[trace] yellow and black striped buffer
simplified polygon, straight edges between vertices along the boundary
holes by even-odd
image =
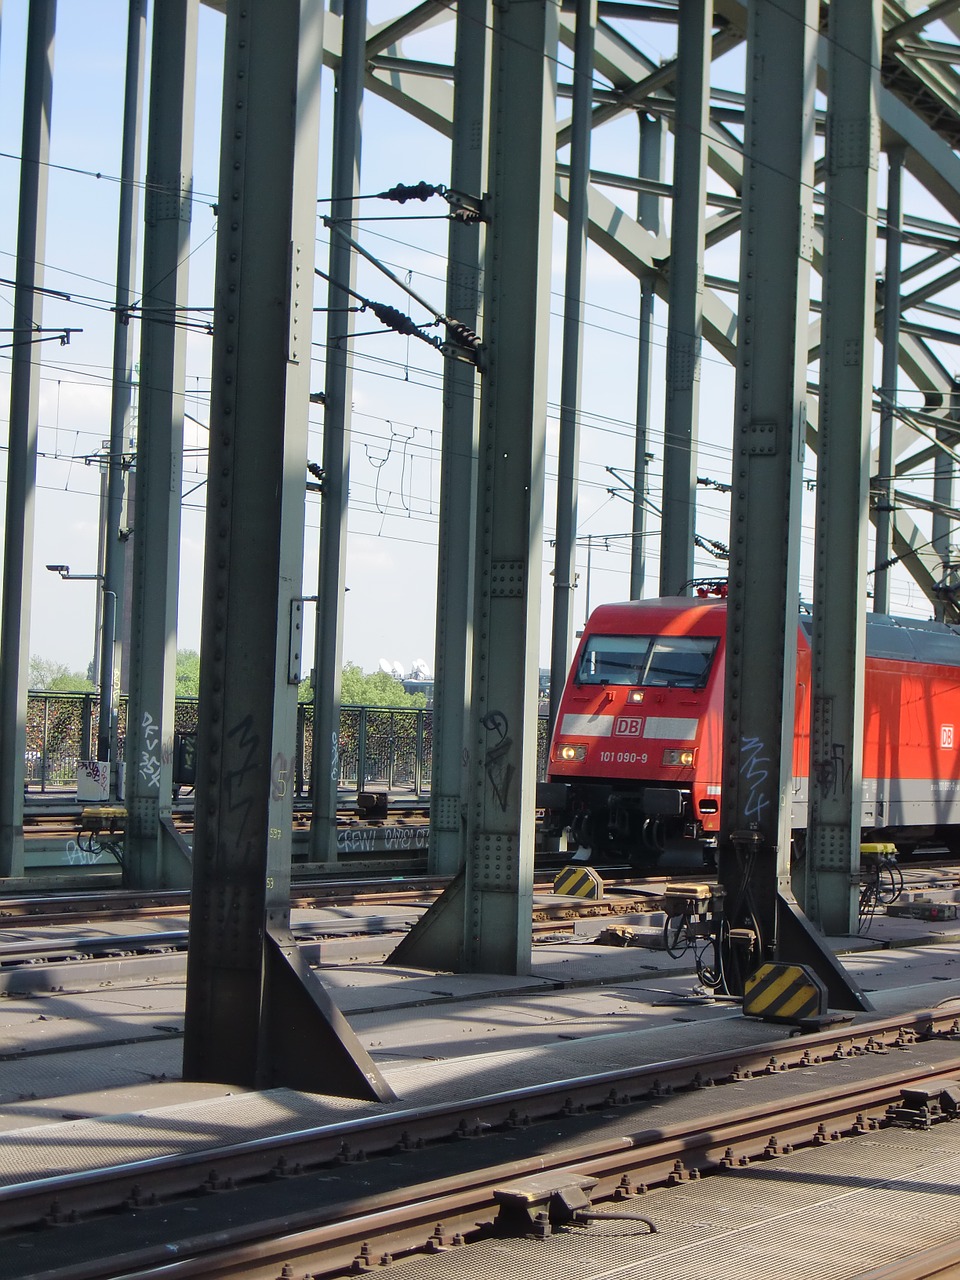
[[[560,895],[597,900],[603,898],[603,883],[601,878],[593,868],[575,865],[569,865],[560,871],[554,880],[553,893]]]
[[[825,986],[809,968],[801,964],[765,963],[746,979],[743,1000],[743,1013],[748,1016],[794,1023],[822,1015],[827,1010],[827,994]]]

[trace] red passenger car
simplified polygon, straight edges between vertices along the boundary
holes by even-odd
[[[547,785],[540,790],[549,830],[568,828],[573,840],[599,858],[628,858],[637,865],[690,865],[691,855],[709,862],[716,846],[720,818],[726,602],[686,598],[663,598],[602,606],[590,615],[565,686],[550,750]],[[867,618],[862,820],[863,839],[895,841],[901,848],[936,842],[960,848],[960,629],[937,623],[872,614]],[[810,616],[799,616],[793,818],[795,838],[801,844],[805,830],[809,750]],[[849,776],[850,762],[837,756],[825,765],[837,787]]]

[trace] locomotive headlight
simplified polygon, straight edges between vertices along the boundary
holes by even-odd
[[[644,698],[644,691],[641,689],[630,689],[625,700],[629,704],[638,704],[643,702]]]
[[[579,744],[565,743],[560,745],[555,749],[554,756],[558,761],[569,762],[583,762],[586,758],[587,752],[587,748],[585,744]]]
[[[680,767],[684,766],[688,767],[693,765],[695,760],[695,749],[667,749],[663,752],[662,761],[662,766],[676,766]]]

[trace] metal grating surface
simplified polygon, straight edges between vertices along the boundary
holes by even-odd
[[[230,1097],[186,1105],[163,1107],[140,1113],[23,1128],[0,1134],[0,1185],[183,1152],[192,1152],[338,1121],[381,1110],[374,1104],[332,1097],[321,1098],[279,1088],[266,1093],[245,1093]]]
[[[391,1107],[282,1090],[246,1094],[194,1104],[162,1107],[124,1115],[15,1129],[0,1135],[0,1184],[182,1151],[206,1150],[226,1143],[330,1123],[345,1117],[401,1109],[421,1101],[439,1102],[452,1090],[456,1098],[478,1097],[524,1083],[515,1055],[504,1055],[497,1071],[483,1055],[472,1060],[437,1064],[437,1076],[446,1082],[443,1088],[429,1080],[433,1070],[418,1064],[416,1093],[403,1096]],[[683,1122],[703,1125],[718,1111],[814,1092],[830,1082],[851,1088],[875,1078],[877,1067],[873,1054],[827,1062],[815,1069],[774,1074],[713,1089],[678,1094],[642,1103],[629,1120],[618,1110],[596,1118],[595,1131],[621,1134],[627,1125],[635,1129]],[[947,1041],[897,1050],[898,1067],[942,1071],[956,1058],[956,1046]],[[549,1075],[586,1074],[560,1071],[548,1047],[544,1055],[529,1055],[526,1065],[533,1080]],[[600,1037],[582,1048],[599,1055],[592,1066],[609,1065],[609,1037]]]
[[[894,1129],[796,1153],[773,1162],[636,1197],[619,1208],[622,1213],[639,1212],[657,1222],[658,1234],[649,1236],[638,1222],[603,1222],[557,1234],[544,1241],[489,1241],[395,1264],[391,1280],[511,1280],[530,1274],[540,1280],[768,1280],[841,1280],[957,1238],[960,1218],[960,1123],[954,1122],[925,1133]]]
[[[435,1032],[410,1053],[417,1056],[417,1065],[403,1065],[399,1051],[385,1068],[379,1051],[375,1053],[397,1094],[412,1102],[425,1097],[440,1101],[554,1080],[568,1079],[600,1071],[623,1069],[707,1053],[745,1049],[756,1044],[789,1039],[790,1029],[748,1021],[735,1012],[711,1010],[709,1019],[700,1021],[696,1007],[688,1013],[678,1007],[665,1023],[663,1011],[648,1012],[649,1022],[643,1030],[620,1030],[617,1018],[610,1018],[604,1034],[582,1035],[574,1028],[560,1028],[553,1042],[523,1049],[513,1048],[490,1052],[461,1055],[462,1044],[445,1048]],[[375,1040],[365,1019],[350,1018],[368,1045]],[[627,992],[627,999],[660,998],[663,993]],[[426,1044],[439,1061],[424,1060]]]
[[[72,1050],[31,1056],[21,1061],[4,1062],[0,1071],[0,1128],[21,1128],[33,1122],[39,1108],[31,1110],[31,1103],[41,1099],[49,1100],[42,1110],[42,1117],[48,1116],[51,1103],[58,1098],[67,1098],[85,1091],[108,1091],[164,1079],[178,1079],[181,1071],[182,1043],[179,1037],[164,1041],[157,1040],[140,1044],[84,1049],[82,1054]]]

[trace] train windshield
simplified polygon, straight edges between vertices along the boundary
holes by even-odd
[[[704,688],[718,643],[717,637],[697,636],[633,636],[591,635],[587,640],[583,649],[576,675],[577,684],[602,684],[688,688]]]

